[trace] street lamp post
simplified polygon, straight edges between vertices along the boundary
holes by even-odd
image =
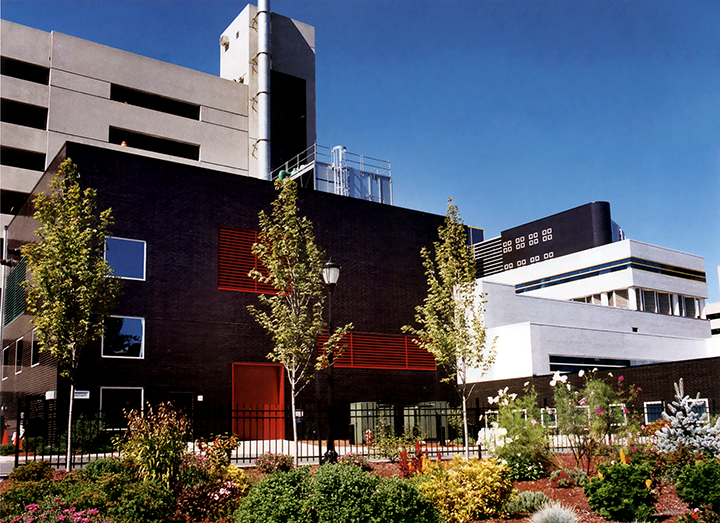
[[[327,449],[323,457],[323,463],[337,463],[338,455],[335,449],[335,445],[333,433],[334,409],[334,353],[331,347],[327,346],[328,368],[328,412],[329,416],[328,421]],[[331,336],[333,332],[332,305],[332,295],[339,277],[340,265],[331,261],[324,263],[323,272],[323,278],[328,294],[328,335]]]

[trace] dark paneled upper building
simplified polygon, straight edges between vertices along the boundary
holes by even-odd
[[[117,274],[125,279],[124,293],[109,325],[106,338],[83,351],[75,388],[89,393],[89,398],[75,401],[79,411],[103,412],[110,426],[120,422],[119,409],[168,400],[192,409],[227,407],[231,404],[286,404],[289,400],[282,369],[265,358],[271,348],[271,339],[246,310],[263,290],[246,273],[257,264],[250,250],[258,230],[258,212],[269,209],[275,194],[272,182],[92,146],[67,143],[32,193],[43,191],[62,159],[70,158],[79,166],[81,184],[97,189],[99,209],[111,207],[115,222],[106,255]],[[300,188],[299,211],[312,220],[317,242],[343,269],[333,297],[333,317],[336,324],[354,323],[354,331],[336,371],[336,398],[346,415],[351,403],[372,401],[401,406],[426,401],[454,399],[454,391],[442,385],[432,355],[419,349],[400,329],[413,321],[414,307],[424,299],[426,282],[419,252],[422,246],[430,246],[444,217]],[[24,313],[24,290],[16,285],[25,278],[25,263],[18,264],[8,275],[6,315],[3,336],[2,402],[12,431],[18,397],[57,398],[59,410],[68,392],[48,354],[38,353],[29,316]],[[29,201],[9,226],[9,248],[34,240],[35,223]],[[323,372],[317,385],[305,387],[299,405],[308,407],[325,394]]]

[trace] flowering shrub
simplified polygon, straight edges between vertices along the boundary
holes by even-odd
[[[505,465],[494,460],[472,458],[467,462],[457,455],[452,461],[446,464],[429,462],[418,486],[421,493],[434,504],[449,523],[463,523],[500,514],[514,492],[508,469]]]
[[[352,453],[348,453],[338,458],[337,464],[348,465],[356,466],[365,471],[370,471],[371,467],[367,459],[363,456],[359,454]]]
[[[43,521],[41,522],[54,523],[60,522],[69,523],[112,523],[112,521],[101,516],[97,509],[79,510],[56,497],[38,504],[31,504],[26,506],[24,512],[20,515],[13,519],[9,520],[10,523],[29,523]]]
[[[625,406],[635,398],[638,388],[626,384],[622,375],[617,378],[608,372],[608,382],[598,378],[596,369],[588,373],[581,371],[577,375],[584,379],[583,387],[576,388],[568,382],[568,377],[557,372],[553,376],[550,385],[554,387],[554,397],[558,429],[567,438],[577,466],[585,465],[585,470],[589,473],[594,458],[606,450],[606,442],[624,443],[634,433],[639,432],[639,425],[635,431],[636,422],[631,419]]]
[[[289,455],[272,453],[268,452],[263,454],[256,459],[256,467],[262,472],[266,474],[270,474],[277,471],[287,472],[293,468],[293,457]]]
[[[537,403],[537,394],[533,388],[526,390],[522,397],[515,394],[507,394],[507,388],[499,391],[497,397],[487,399],[491,403],[499,403],[499,416],[498,423],[506,432],[503,444],[495,449],[495,456],[505,462],[509,467],[512,479],[517,480],[531,480],[547,476],[553,465],[553,457],[550,448],[547,429],[543,425],[541,421],[541,411]]]
[[[198,521],[218,521],[229,518],[239,506],[249,487],[249,483],[237,484],[228,481],[212,484],[202,484],[191,487],[182,491],[177,500],[176,520],[191,523]]]
[[[699,508],[695,508],[685,514],[678,517],[677,519],[677,523],[720,523],[720,514],[712,510],[711,507],[703,507]]]

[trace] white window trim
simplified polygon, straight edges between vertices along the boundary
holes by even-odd
[[[9,368],[9,354],[10,346],[12,345],[9,345],[3,348],[3,350],[2,358],[0,361],[2,369],[1,368],[2,376],[1,380],[7,380],[8,376],[6,375],[7,369],[8,366]],[[8,365],[5,365],[5,351],[8,351]]]
[[[15,359],[14,365],[15,375],[22,373],[22,357],[23,355],[21,353],[21,359],[19,369],[18,371],[18,342],[23,342],[24,338],[25,337],[21,337],[16,340],[15,341],[15,356],[14,361]]]
[[[702,415],[703,419],[709,420],[709,402],[707,398],[700,398],[692,400],[695,402],[694,408],[700,406],[700,404],[704,405],[704,411]]]
[[[145,399],[144,398],[144,387],[130,387],[116,386],[118,387],[110,386],[100,386],[100,413],[102,416],[103,406],[103,392],[106,390],[140,390],[141,394],[141,402],[140,411],[144,412]],[[127,428],[119,427],[105,427],[105,431],[112,431],[127,430]]]
[[[113,239],[134,242],[143,243],[143,277],[141,278],[126,277],[122,276],[117,277],[124,280],[146,281],[147,273],[147,242],[143,240],[113,236],[109,236],[105,239]],[[104,249],[104,258],[107,262],[107,240]]]
[[[645,425],[648,425],[653,422],[650,422],[648,416],[648,411],[647,407],[650,405],[659,405],[663,408],[663,402],[661,401],[647,401],[643,403],[643,409]],[[659,419],[662,419],[662,413],[660,417]],[[663,410],[664,412],[664,407]]]
[[[118,359],[141,360],[145,359],[145,318],[143,317],[122,316],[118,315],[114,315],[110,318],[137,319],[141,320],[142,328],[142,334],[141,343],[140,356],[130,356],[108,355],[104,355],[104,342],[105,338],[104,335],[101,339],[101,357],[111,359]]]
[[[612,423],[611,426],[616,426],[627,425],[627,411],[625,403],[617,403],[615,404],[610,404],[609,407],[610,411],[609,413],[612,417],[612,411],[613,407],[620,407],[620,413],[623,419],[622,423]]]
[[[548,407],[543,407],[541,410],[541,423],[544,427],[549,428],[557,428],[557,413],[556,408],[548,408],[552,413],[547,412]],[[546,417],[550,421],[546,422]]]
[[[37,329],[33,329],[31,337],[30,356],[30,364],[31,362],[30,368],[35,367],[40,365],[40,352],[38,347],[38,362],[33,364],[32,362],[33,348],[35,346],[36,340],[36,336],[35,334]]]

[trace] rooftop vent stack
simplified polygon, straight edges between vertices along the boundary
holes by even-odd
[[[271,180],[271,156],[270,113],[271,109],[270,100],[271,49],[271,27],[270,0],[258,0],[258,7],[258,127],[258,178]]]
[[[346,147],[338,145],[334,147],[331,152],[331,164],[334,176],[334,193],[340,195],[349,196],[349,176],[346,155],[347,151]]]

